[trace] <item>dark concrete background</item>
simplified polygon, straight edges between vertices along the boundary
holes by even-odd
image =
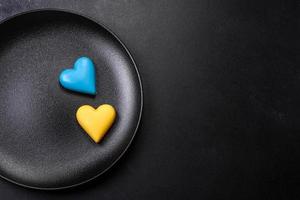
[[[153,199],[240,199],[300,199],[300,94],[299,39],[299,1],[273,1],[233,0],[223,1],[197,0],[193,1],[169,0],[152,1],[142,0],[92,0],[88,1],[70,0],[34,0],[12,1],[2,0],[0,4],[0,19],[5,18],[19,12],[39,8],[60,8],[73,10],[91,16],[108,27],[117,34],[130,50],[138,65],[143,80],[145,103],[141,126],[132,145],[122,159],[103,176],[81,187],[64,191],[52,192],[37,191],[16,186],[3,180],[0,181],[0,191],[1,199]]]

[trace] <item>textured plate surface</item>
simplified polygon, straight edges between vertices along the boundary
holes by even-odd
[[[122,43],[107,29],[91,20],[76,14],[60,11],[36,11],[16,16],[0,24],[0,130],[0,173],[2,177],[19,184],[30,187],[44,189],[56,189],[68,187],[80,184],[89,180],[104,172],[119,158],[129,145],[134,135],[139,122],[142,105],[142,93],[140,80],[134,62]],[[89,104],[95,107],[104,103],[108,103],[115,106],[118,114],[116,122],[100,144],[95,144],[81,128],[76,121],[75,115],[77,108],[84,104]],[[73,67],[74,61],[81,56],[87,56],[93,59],[96,68],[97,88],[97,95],[94,97],[71,92],[64,89],[59,85],[58,79],[60,72],[64,69]]]

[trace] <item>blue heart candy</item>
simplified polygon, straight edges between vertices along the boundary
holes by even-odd
[[[86,57],[79,57],[81,58],[77,59],[74,65],[74,69],[66,69],[61,72],[59,79],[61,85],[65,88],[70,90],[87,94],[95,95],[96,93],[95,78],[95,70],[94,65],[91,59]]]

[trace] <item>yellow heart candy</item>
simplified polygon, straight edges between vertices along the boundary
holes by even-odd
[[[107,104],[103,104],[96,109],[88,105],[84,105],[80,107],[77,111],[76,116],[78,122],[81,126],[96,143],[97,143],[101,140],[112,125],[116,117],[116,112],[113,106]]]

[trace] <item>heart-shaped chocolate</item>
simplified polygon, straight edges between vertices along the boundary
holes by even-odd
[[[81,126],[96,143],[100,142],[100,141],[112,125],[115,120],[116,116],[116,112],[113,106],[107,104],[103,104],[96,109],[88,105],[84,105],[80,107],[77,111],[76,116],[78,122]]]
[[[91,59],[87,57],[82,57],[78,59],[77,59],[74,65],[74,69],[66,69],[61,72],[59,79],[60,84],[65,88],[69,90],[70,90],[87,94],[96,95],[95,70],[94,65]]]

